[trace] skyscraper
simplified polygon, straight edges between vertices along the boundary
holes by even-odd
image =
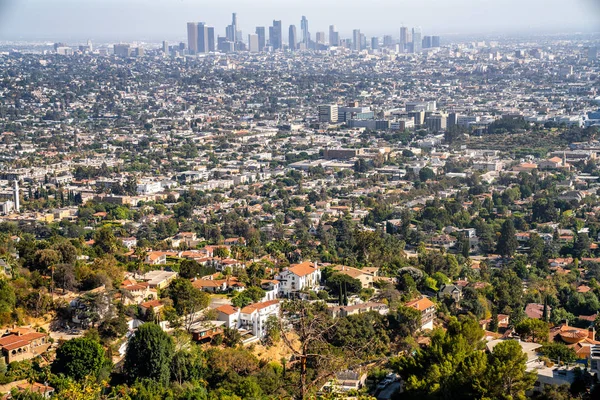
[[[282,20],[273,20],[273,26],[269,29],[270,38],[269,36],[270,43],[274,50],[278,50],[283,48],[282,33]]]
[[[406,27],[401,27],[400,30],[400,50],[401,52],[405,52],[406,50],[406,46],[408,42],[408,28]]]
[[[435,47],[440,47],[440,36],[432,36],[432,47],[437,48]]]
[[[256,27],[255,33],[258,35],[258,43],[259,51],[263,51],[266,45],[266,40],[265,27]]]
[[[423,37],[422,42],[422,47],[423,49],[427,48],[431,48],[432,46],[432,37],[427,35]]]
[[[385,35],[383,39],[383,46],[387,48],[387,47],[391,47],[393,44],[393,39],[391,35]]]
[[[196,54],[198,50],[197,34],[198,24],[193,22],[188,22],[187,25],[188,46],[188,50],[190,54]]]
[[[316,32],[315,41],[318,44],[325,44],[325,32]]]
[[[329,42],[330,46],[338,46],[339,44],[339,34],[336,30],[336,26],[334,25],[330,25],[329,30]]]
[[[202,22],[198,22],[200,23],[197,23],[197,53],[207,53],[208,51],[208,34],[206,25]]]
[[[378,50],[379,48],[379,38],[377,37],[372,37],[371,42],[371,48],[374,50]]]
[[[422,45],[421,31],[420,28],[413,28],[412,31],[412,49],[413,53],[418,53],[421,51]]]
[[[163,41],[162,44],[162,49],[163,53],[167,54],[169,52],[169,48],[168,43],[167,41]]]
[[[362,42],[361,33],[359,29],[355,29],[354,31],[353,29],[353,50],[358,51],[362,50],[361,49]]]
[[[238,28],[237,19],[237,15],[236,13],[232,13],[232,29],[233,35],[231,39],[230,40],[234,42],[234,43],[238,41],[240,38],[237,37]]]
[[[249,46],[248,48],[249,52],[254,53],[259,52],[259,38],[258,34],[249,34],[248,37],[248,42]]]
[[[308,48],[308,46],[310,42],[310,36],[307,17],[303,16],[302,15],[301,23],[302,43],[304,43]]]
[[[214,27],[206,27],[207,37],[208,47],[207,51],[210,52],[215,52],[215,31]]]
[[[297,38],[297,34],[295,25],[290,25],[289,30],[289,47],[290,51],[294,51],[297,50],[297,45],[298,41]]]

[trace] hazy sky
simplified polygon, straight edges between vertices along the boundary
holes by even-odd
[[[0,40],[13,39],[40,39],[74,41],[89,38],[100,40],[131,40],[184,39],[186,21],[202,21],[214,26],[218,35],[224,36],[226,25],[230,23],[232,12],[237,12],[239,24],[245,36],[257,26],[269,26],[273,19],[282,19],[285,33],[289,24],[295,24],[299,30],[301,15],[308,16],[310,32],[327,31],[329,24],[336,24],[343,37],[350,36],[352,29],[360,28],[367,36],[389,34],[398,35],[400,25],[421,26],[424,34],[473,33],[586,32],[600,32],[600,0],[224,0],[218,1],[196,0],[0,0]]]

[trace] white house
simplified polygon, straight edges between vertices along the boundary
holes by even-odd
[[[232,328],[237,328],[239,320],[239,309],[230,305],[223,305],[215,309],[217,310],[218,316],[217,320],[225,322],[225,327]]]
[[[301,291],[305,289],[309,289],[319,285],[321,277],[321,272],[316,263],[306,262],[298,264],[294,264],[288,268],[283,270],[275,277],[280,283],[280,296],[288,297],[294,293]]]
[[[278,300],[271,300],[265,302],[257,303],[249,305],[241,309],[240,314],[240,321],[239,326],[241,329],[245,329],[251,331],[253,335],[259,338],[263,338],[266,334],[266,325],[267,319],[271,316],[279,317],[280,305]]]

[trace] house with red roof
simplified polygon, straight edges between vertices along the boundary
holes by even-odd
[[[436,312],[436,307],[434,303],[426,297],[422,297],[418,299],[410,301],[404,305],[407,307],[411,307],[421,312],[421,323],[420,330],[432,330],[434,326],[433,327],[433,322],[435,318]]]
[[[6,364],[16,361],[21,361],[31,359],[44,353],[50,346],[47,334],[28,329],[17,329],[0,338],[0,351],[5,360]]]
[[[316,263],[306,261],[298,264],[293,264],[279,273],[275,278],[280,282],[280,295],[283,297],[289,297],[305,289],[310,289],[318,286],[321,278],[321,271]]]

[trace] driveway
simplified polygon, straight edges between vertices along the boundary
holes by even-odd
[[[393,382],[384,388],[376,397],[379,400],[389,400],[395,392],[401,389],[401,383],[399,382]]]

